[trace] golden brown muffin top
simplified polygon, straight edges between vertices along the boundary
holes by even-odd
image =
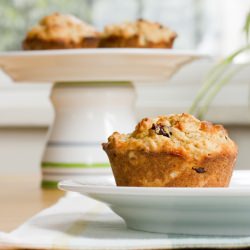
[[[80,42],[83,38],[88,37],[94,37],[98,35],[98,33],[95,28],[85,23],[79,19],[71,15],[67,15],[58,13],[53,13],[53,14],[46,16],[40,21],[38,25],[34,26],[27,34],[27,39],[39,39],[47,41],[58,40]]]
[[[158,117],[153,119],[147,118],[142,119],[137,125],[133,133],[129,134],[122,134],[115,132],[109,137],[106,146],[113,149],[117,152],[122,153],[133,150],[139,150],[147,152],[161,153],[163,152],[183,157],[187,159],[195,159],[197,160],[205,156],[209,156],[215,153],[217,154],[221,152],[237,152],[237,145],[228,137],[228,134],[222,125],[213,125],[212,123],[205,121],[201,121],[189,114],[184,113],[182,114],[178,114]]]
[[[158,23],[145,20],[141,19],[136,20],[138,21],[132,22],[125,22],[121,24],[116,24],[108,25],[104,28],[103,37],[118,36],[116,37],[130,38],[136,36],[138,36],[140,45],[143,46],[148,42],[158,43],[159,42],[167,42],[177,37],[177,34],[173,31],[166,27]]]

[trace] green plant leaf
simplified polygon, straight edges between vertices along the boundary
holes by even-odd
[[[250,49],[250,45],[247,45],[239,49],[221,61],[221,62],[217,64],[211,69],[206,77],[202,87],[196,96],[189,110],[190,113],[195,115],[197,110],[199,109],[200,104],[205,97],[213,86],[220,84],[220,80],[227,72],[230,68],[231,63],[232,63],[237,56]]]
[[[204,99],[204,103],[203,104],[199,110],[197,117],[200,119],[204,119],[203,118],[208,109],[210,104],[215,97],[224,85],[228,84],[236,74],[249,64],[243,64],[245,65],[241,65],[236,68],[233,69],[228,72],[227,72],[226,76],[221,79],[214,87]]]
[[[249,38],[250,40],[250,11],[249,11],[246,18],[245,24],[243,28],[244,32],[245,32],[246,36],[247,45],[239,49],[224,59],[219,63],[214,66],[206,77],[204,83],[202,87],[195,98],[189,110],[190,114],[196,114],[197,111],[199,117],[204,116],[205,112],[207,112],[210,103],[216,94],[220,91],[221,87],[230,81],[230,77],[232,77],[238,72],[234,72],[229,71],[231,64],[237,56],[250,49]],[[198,111],[200,104],[205,98],[205,104],[201,107],[199,111]]]
[[[250,12],[248,12],[245,23],[243,30],[244,30],[246,36],[246,40],[248,44],[249,43],[249,39],[250,29]]]

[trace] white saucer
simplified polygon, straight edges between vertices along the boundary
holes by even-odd
[[[125,220],[128,227],[133,229],[151,232],[183,234],[210,235],[250,235],[250,171],[235,171],[229,188],[154,188],[132,187],[116,187],[112,175],[103,179],[97,178],[89,179],[88,183],[82,183],[81,180],[74,181],[66,180],[59,183],[59,188],[68,191],[72,191],[81,193],[100,201],[104,202],[110,206],[113,211],[119,215]]]

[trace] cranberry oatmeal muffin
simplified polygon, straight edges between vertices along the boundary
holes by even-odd
[[[158,23],[148,21],[143,19],[139,19],[134,22],[127,22],[120,24],[109,25],[105,27],[104,31],[101,38],[100,47],[112,47],[135,48],[172,48],[174,41],[177,36],[175,32],[164,26]]]
[[[237,155],[237,146],[228,136],[227,131],[220,125],[214,125],[209,122],[199,120],[191,115],[183,113],[174,115],[164,116],[160,116],[154,119],[146,118],[139,122],[132,134],[121,134],[117,132],[113,133],[108,139],[108,143],[103,143],[103,148],[106,152],[110,161],[117,186],[171,187],[227,187],[230,181]]]
[[[58,13],[53,13],[53,14],[46,16],[40,21],[38,25],[34,26],[27,34],[23,42],[23,50],[35,50],[58,49],[83,48],[97,48],[100,40],[99,35],[95,28],[85,23],[79,19],[71,15],[66,15]]]

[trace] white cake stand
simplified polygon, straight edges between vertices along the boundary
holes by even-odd
[[[0,67],[17,83],[28,82],[35,83],[48,82],[55,83],[52,91],[51,98],[55,111],[55,121],[50,131],[47,146],[44,152],[42,163],[43,180],[42,184],[45,188],[55,186],[58,181],[67,178],[71,179],[98,174],[110,174],[110,169],[107,156],[102,150],[101,143],[107,141],[107,137],[115,131],[127,133],[135,127],[135,107],[136,95],[133,84],[144,83],[154,84],[159,83],[166,83],[169,78],[184,65],[196,59],[204,58],[203,55],[191,52],[162,49],[76,49],[72,50],[13,52],[0,54]]]

